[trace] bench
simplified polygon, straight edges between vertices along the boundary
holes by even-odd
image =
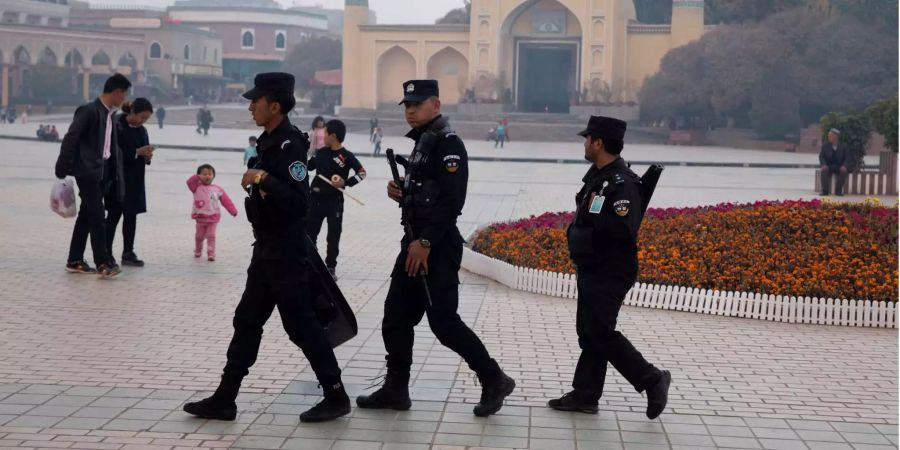
[[[892,178],[886,173],[881,173],[877,171],[862,171],[850,173],[847,176],[844,185],[844,193],[850,195],[897,195],[898,191],[897,180]],[[818,192],[821,188],[821,170],[817,169],[815,172],[815,182],[814,189]],[[836,177],[831,177],[830,193],[835,193]]]

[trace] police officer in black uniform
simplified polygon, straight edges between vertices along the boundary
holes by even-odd
[[[627,293],[636,281],[638,272],[637,237],[646,199],[642,197],[641,181],[620,156],[624,143],[626,123],[613,117],[591,116],[587,129],[578,134],[584,137],[585,159],[593,164],[583,179],[585,184],[576,197],[577,211],[567,233],[570,255],[576,267],[578,296],[576,327],[582,352],[576,367],[572,391],[548,403],[550,407],[558,410],[596,413],[606,377],[607,363],[611,363],[638,392],[646,392],[648,402],[646,416],[654,420],[665,408],[671,377],[669,371],[658,369],[644,359],[624,335],[615,329],[617,316]]]
[[[434,80],[412,80],[403,84],[406,121],[413,129],[406,135],[416,142],[402,190],[392,181],[388,183],[388,195],[406,209],[406,218],[412,230],[413,240],[404,237],[392,274],[391,284],[386,298],[382,332],[386,350],[387,371],[384,386],[372,394],[358,397],[357,405],[362,408],[387,408],[407,411],[411,406],[408,389],[412,359],[414,328],[425,314],[434,334],[442,344],[459,354],[477,375],[482,385],[482,395],[473,412],[478,416],[486,416],[496,413],[515,386],[515,382],[503,372],[479,339],[457,314],[459,272],[464,242],[455,224],[465,202],[468,176],[467,152],[461,139],[451,130],[447,119],[440,114],[438,83]],[[429,303],[419,270],[425,271],[431,299]]]
[[[258,140],[259,158],[254,167],[244,173],[241,184],[250,195],[245,201],[248,218],[252,224],[255,240],[246,286],[233,320],[234,334],[227,352],[227,361],[219,387],[211,397],[184,405],[184,411],[200,417],[223,420],[234,420],[236,413],[235,401],[242,380],[256,360],[265,323],[277,305],[284,328],[292,342],[299,346],[308,360],[324,391],[325,400],[299,416],[302,422],[315,422],[335,419],[350,412],[350,403],[341,380],[341,372],[325,332],[317,321],[309,291],[309,272],[305,246],[305,223],[309,202],[307,159],[309,144],[308,137],[290,123],[287,114],[294,106],[294,76],[284,73],[263,73],[256,76],[254,88],[243,95],[251,101],[249,109],[256,124],[266,128]]]
[[[324,220],[327,220],[327,250],[325,264],[332,276],[336,278],[335,270],[339,251],[339,243],[342,231],[342,223],[344,208],[344,195],[339,189],[356,185],[366,178],[366,171],[354,154],[342,146],[346,133],[346,127],[341,120],[331,120],[325,124],[325,147],[317,150],[309,162],[308,168],[310,172],[315,171],[317,176],[311,179],[311,206],[307,232],[312,240],[316,242]],[[324,176],[331,182],[327,182],[317,175]],[[354,172],[354,177],[349,176],[351,168]]]

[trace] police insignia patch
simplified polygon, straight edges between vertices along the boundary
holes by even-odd
[[[289,166],[289,170],[291,177],[298,181],[302,181],[306,178],[307,174],[307,168],[305,164],[300,161],[295,161]]]
[[[460,155],[446,155],[443,160],[446,170],[450,173],[455,173],[459,169]]]
[[[630,200],[619,200],[614,203],[614,212],[621,217],[627,216],[630,210]]]

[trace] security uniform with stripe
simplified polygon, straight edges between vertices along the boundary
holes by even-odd
[[[328,397],[330,393],[343,390],[338,363],[324,331],[317,320],[308,286],[308,264],[305,245],[306,218],[309,207],[309,185],[307,165],[308,136],[293,126],[286,115],[280,125],[270,132],[264,132],[259,136],[257,145],[259,157],[255,167],[269,173],[260,183],[251,187],[250,196],[245,201],[248,218],[252,224],[255,239],[245,290],[235,313],[233,323],[235,332],[227,353],[227,363],[224,369],[223,384],[234,383],[238,385],[256,360],[264,325],[277,305],[282,323],[291,341],[300,347]]]
[[[430,327],[441,343],[462,356],[472,370],[481,375],[492,375],[498,372],[499,368],[475,333],[464,323],[458,314],[458,277],[464,241],[456,225],[456,221],[465,203],[469,172],[466,148],[459,137],[449,129],[447,118],[439,116],[423,129],[410,131],[406,136],[415,141],[416,146],[410,158],[402,202],[408,209],[408,220],[416,239],[425,239],[431,243],[427,278],[433,305],[428,306],[421,280],[417,277],[409,277],[405,268],[410,241],[404,236],[392,273],[391,285],[386,300],[382,332],[387,354],[387,369],[408,380],[412,359],[414,328],[426,314]]]
[[[322,226],[323,220],[327,220],[327,250],[325,262],[328,268],[336,268],[341,233],[344,207],[344,197],[341,192],[316,176],[311,178],[311,205],[307,231],[311,239],[316,242]],[[317,175],[321,175],[330,180],[335,174],[345,181],[346,187],[353,187],[366,178],[366,172],[362,165],[353,153],[343,148],[336,151],[329,148],[323,148],[318,150],[309,162],[308,168],[310,172],[315,171]],[[349,176],[351,168],[354,172],[354,177]]]
[[[636,281],[638,272],[637,237],[643,214],[643,202],[640,178],[630,170],[624,159],[620,157],[600,169],[593,164],[583,179],[584,185],[576,196],[576,213],[567,233],[570,255],[576,267],[578,296],[576,328],[582,352],[575,371],[573,387],[583,401],[594,404],[602,396],[608,362],[640,393],[657,383],[662,375],[661,371],[645,360],[625,336],[615,329],[617,317],[626,295]],[[625,123],[618,119],[591,118],[591,125],[601,130],[608,127],[600,122],[613,120],[620,130],[611,132],[620,141],[624,135]],[[594,130],[591,126],[584,133]]]

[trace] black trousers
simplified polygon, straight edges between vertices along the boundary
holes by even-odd
[[[579,345],[582,350],[575,372],[573,387],[580,395],[597,400],[602,396],[608,362],[612,365],[640,393],[660,380],[661,372],[646,360],[625,336],[615,329],[618,314],[627,293],[635,281],[629,277],[618,277],[600,272],[587,272],[579,270],[577,274],[578,299],[576,324]]]
[[[386,359],[388,370],[409,375],[413,354],[414,328],[426,314],[431,329],[441,344],[459,354],[476,374],[489,377],[499,372],[499,367],[475,333],[465,324],[457,313],[459,280],[458,275],[462,254],[462,243],[448,242],[451,238],[445,238],[443,242],[434,246],[428,259],[429,269],[428,282],[433,305],[428,305],[421,277],[408,277],[405,270],[407,244],[404,239],[403,248],[396,261],[386,301],[382,329],[383,340],[387,351]]]
[[[330,268],[336,267],[339,253],[339,244],[342,231],[342,225],[344,206],[344,201],[342,196],[327,195],[319,195],[313,194],[311,197],[311,204],[307,224],[307,233],[315,245],[322,226],[323,221],[327,220],[327,246],[325,262],[326,266]]]
[[[69,249],[68,261],[78,261],[83,260],[88,238],[89,235],[95,264],[106,264],[112,259],[108,249],[105,228],[103,197],[103,182],[84,178],[76,178],[81,204],[75,223]]]
[[[227,352],[227,362],[223,372],[223,381],[237,384],[249,373],[249,369],[256,361],[265,324],[277,305],[283,326],[291,341],[301,349],[322,386],[326,388],[340,384],[340,369],[331,346],[322,327],[316,319],[311,298],[308,294],[308,267],[305,261],[293,259],[262,259],[254,256],[249,266],[245,290],[235,312],[233,322],[234,334]]]
[[[123,224],[123,253],[133,253],[136,230],[136,214],[126,213],[125,214],[123,204],[119,202],[112,203],[108,201],[107,206],[107,212],[105,224],[105,230],[107,242],[107,250],[110,255],[113,255],[113,244],[117,227],[120,219],[124,217]]]

